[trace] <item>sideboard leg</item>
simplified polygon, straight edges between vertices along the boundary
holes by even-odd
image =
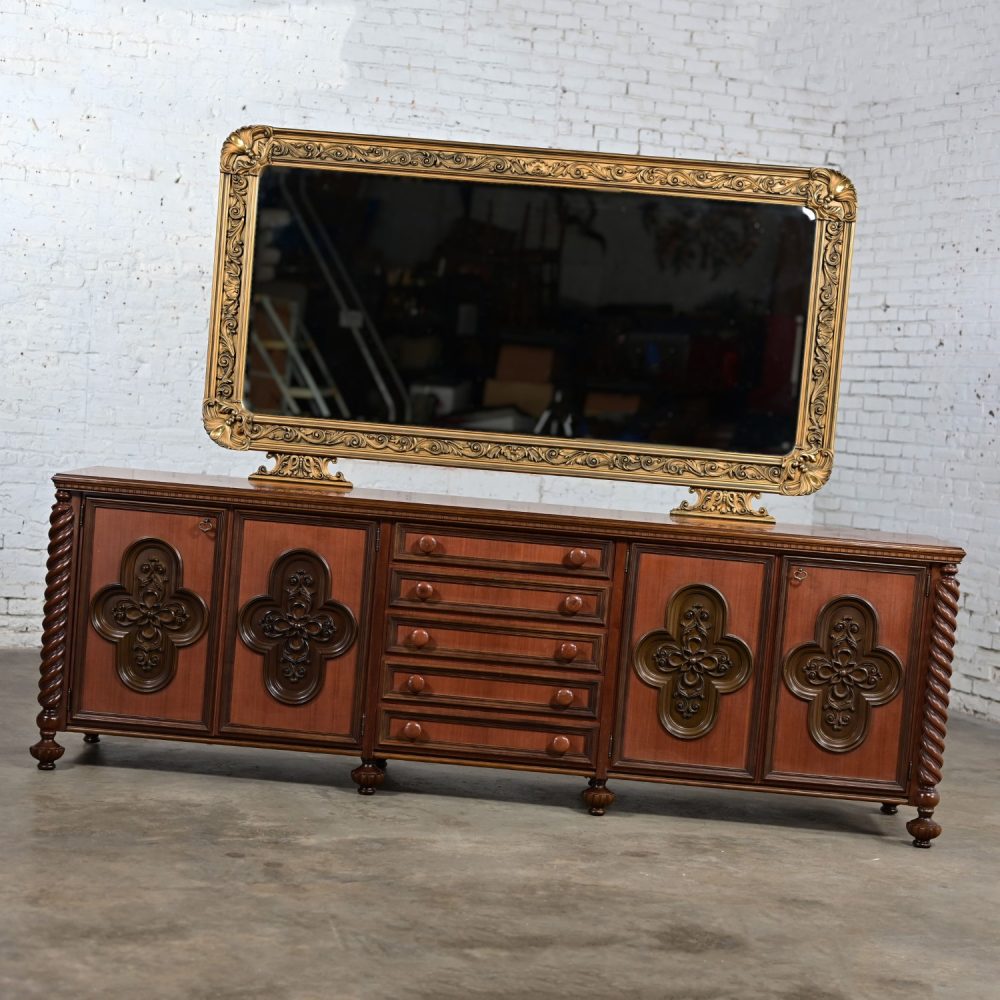
[[[69,493],[64,490],[57,490],[50,518],[50,525],[38,700],[41,710],[36,719],[41,739],[28,749],[42,771],[55,769],[55,762],[64,754],[64,749],[54,738],[60,726],[64,673],[68,639],[69,596],[74,529],[74,515]]]
[[[932,819],[934,811],[940,800],[940,796],[936,788],[920,788],[917,798],[918,817],[906,823],[906,830],[914,837],[913,846],[919,848],[930,848],[933,840],[940,836],[942,829],[941,825]]]
[[[83,742],[87,744],[96,744],[100,742],[100,736],[98,733],[94,733],[88,732],[83,736]]]
[[[360,766],[352,770],[351,777],[358,785],[358,794],[369,795],[374,794],[377,788],[381,786],[385,778],[385,771],[377,766],[375,759],[371,758],[363,758]]]
[[[937,786],[941,780],[950,691],[950,684],[959,596],[956,565],[949,564],[942,567],[935,589],[935,601],[930,640],[930,660],[927,673],[923,723],[917,769],[918,790],[914,802],[919,816],[907,823],[906,829],[913,837],[913,847],[929,848],[933,840],[940,836],[942,828],[932,817],[940,798]]]
[[[611,806],[615,800],[615,795],[606,786],[606,779],[591,778],[588,783],[589,787],[583,791],[581,795],[592,816],[603,816],[607,808]]]
[[[374,763],[376,767],[383,771],[387,770],[388,764],[388,760],[384,758],[374,758]]]
[[[880,808],[880,813],[887,815],[896,815],[898,811],[897,805],[892,803],[883,803]]]

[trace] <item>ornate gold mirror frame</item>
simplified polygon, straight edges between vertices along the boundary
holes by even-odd
[[[266,451],[277,463],[269,472],[263,466],[251,479],[350,488],[342,474],[328,471],[329,462],[341,456],[528,472],[562,474],[689,486],[698,499],[683,503],[673,514],[773,522],[767,512],[751,507],[762,492],[804,496],[821,488],[831,473],[845,308],[856,205],[855,189],[848,179],[832,169],[748,165],[476,145],[288,130],[252,125],[231,133],[221,152],[221,182],[210,335],[203,416],[207,432],[223,448]],[[270,164],[339,171],[387,171],[398,175],[546,185],[803,206],[817,217],[795,446],[785,455],[755,455],[652,444],[629,448],[620,442],[464,431],[459,438],[445,428],[413,428],[339,420],[258,414],[248,410],[242,401],[259,176]]]

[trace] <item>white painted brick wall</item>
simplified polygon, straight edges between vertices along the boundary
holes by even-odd
[[[835,472],[828,486],[816,496],[816,523],[930,534],[964,546],[969,553],[958,575],[963,588],[952,702],[958,709],[1000,720],[1000,347],[997,306],[1000,301],[1000,209],[995,196],[1000,181],[1000,13],[995,4],[940,0],[874,5],[851,0],[840,13],[841,32],[825,43],[839,48],[830,79],[843,89],[847,169],[859,190],[860,208],[849,306]]]
[[[0,397],[4,473],[0,489],[0,645],[37,643],[51,472],[91,463],[247,474],[255,459],[219,449],[204,436],[199,415],[215,220],[218,147],[229,129],[248,123],[613,151],[841,166],[857,177],[864,214],[856,268],[841,442],[833,483],[818,499],[768,501],[782,519],[844,521],[877,516],[867,471],[889,470],[880,488],[908,492],[910,481],[929,485],[901,523],[963,540],[977,525],[947,515],[939,478],[954,467],[956,484],[967,452],[987,448],[980,400],[962,395],[987,366],[972,363],[971,337],[986,338],[988,264],[997,247],[984,238],[975,282],[959,252],[943,256],[925,236],[921,215],[933,208],[946,232],[950,215],[940,200],[950,178],[935,176],[937,163],[982,139],[971,175],[951,196],[986,195],[996,148],[980,125],[990,98],[980,22],[952,37],[938,24],[947,0],[900,5],[926,27],[893,40],[893,59],[882,63],[879,39],[858,33],[850,62],[829,32],[849,29],[818,0],[581,2],[574,0],[337,0],[313,4],[276,0],[200,0],[185,10],[164,3],[0,0],[0,170],[5,216],[0,232],[0,314],[7,367]],[[660,511],[674,505],[684,491],[626,484],[350,461],[344,469],[356,483]],[[963,707],[987,712],[971,685],[989,683],[968,642],[995,647],[997,580],[971,568],[965,572],[964,641]],[[968,102],[938,94],[913,55],[963,58],[978,44],[980,55],[962,66]],[[930,329],[954,323],[959,298],[968,312],[963,354],[952,345],[934,365],[920,365]],[[965,478],[963,513],[982,519],[997,496],[973,508],[974,480]],[[986,221],[978,202],[967,203],[965,236]],[[898,103],[868,107],[887,79]],[[939,384],[955,394],[954,409],[938,415]],[[916,185],[912,161],[936,143]],[[916,456],[933,435],[933,458],[923,465]],[[911,81],[922,81],[925,101],[916,103]],[[905,387],[889,406],[885,385]],[[948,122],[933,115],[942,106],[956,110]],[[898,316],[906,333],[886,327]]]

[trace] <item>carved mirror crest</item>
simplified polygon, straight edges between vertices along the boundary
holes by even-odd
[[[663,728],[673,736],[683,739],[697,738],[710,732],[717,720],[721,695],[736,692],[748,682],[752,669],[752,654],[744,640],[726,634],[728,607],[721,593],[709,585],[693,585],[678,589],[666,606],[665,627],[648,632],[637,643],[633,660],[635,669],[642,682],[659,689],[658,715]]]
[[[246,644],[264,657],[264,683],[269,693],[280,702],[290,705],[302,705],[313,699],[322,688],[325,661],[342,655],[354,644],[358,629],[354,615],[345,605],[329,596],[331,584],[329,567],[320,556],[307,550],[294,550],[284,554],[274,562],[270,573],[268,592],[247,602],[239,616],[240,635]]]
[[[195,643],[204,634],[208,619],[207,606],[198,595],[182,587],[182,562],[179,552],[160,539],[146,538],[133,543],[123,554],[120,571],[120,583],[106,586],[95,595],[91,609],[92,625],[100,636],[115,644],[116,671],[123,684],[139,693],[153,693],[166,687],[175,675],[178,649]]]
[[[872,708],[888,704],[902,688],[903,671],[899,660],[894,653],[877,645],[878,622],[874,608],[859,596],[832,599],[822,609],[817,620],[815,641],[798,646],[789,653],[784,664],[783,675],[790,692],[809,703],[808,731],[815,743],[825,750],[841,753],[853,750],[862,744],[868,733]]]

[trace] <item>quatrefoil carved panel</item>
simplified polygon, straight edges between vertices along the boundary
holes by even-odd
[[[294,550],[284,554],[275,561],[270,572],[268,593],[251,599],[240,612],[239,623],[241,637],[249,647],[264,656],[264,683],[269,693],[280,702],[291,705],[302,705],[313,699],[322,688],[325,661],[342,655],[354,644],[358,629],[354,615],[345,605],[329,597],[331,584],[329,567],[320,556],[307,550]]]
[[[902,685],[902,666],[894,653],[877,645],[877,615],[872,606],[859,597],[841,597],[828,602],[818,615],[815,641],[798,646],[787,655],[783,669],[785,683],[794,695],[810,703],[807,726],[811,737],[821,748],[834,752],[848,752],[859,746],[867,736],[872,708],[887,704],[899,693]]]
[[[658,712],[660,722],[671,735],[683,739],[692,739],[708,734],[717,720],[721,695],[736,692],[748,682],[752,669],[752,653],[743,639],[726,634],[728,607],[721,593],[709,585],[691,585],[679,589],[668,602],[665,614],[665,627],[651,631],[639,640],[634,653],[634,667],[641,680],[659,689]]]
[[[115,659],[118,676],[127,687],[141,693],[153,693],[167,687],[175,675],[178,649],[192,644],[202,637],[207,626],[208,614],[204,601],[196,594],[182,587],[182,564],[180,554],[171,546],[160,539],[146,538],[133,543],[123,554],[120,570],[120,583],[106,586],[95,595],[91,607],[91,621],[97,633],[115,645]]]

